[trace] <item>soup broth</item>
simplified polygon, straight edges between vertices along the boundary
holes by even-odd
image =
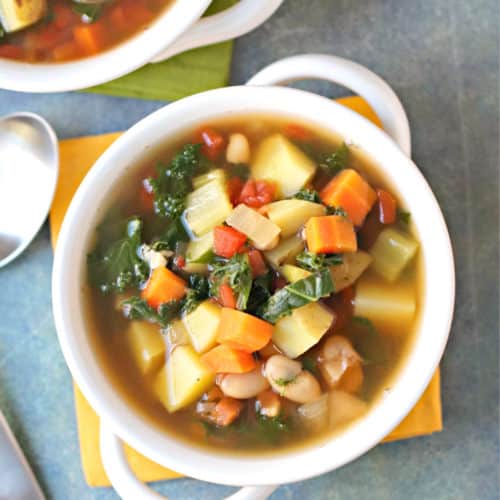
[[[108,201],[111,208],[96,233],[96,245],[89,256],[89,285],[85,294],[88,328],[101,364],[117,390],[133,408],[159,428],[189,443],[227,453],[277,453],[323,440],[362,417],[385,390],[389,390],[411,344],[417,326],[422,285],[418,243],[403,204],[377,172],[376,165],[354,146],[346,146],[335,136],[304,123],[292,123],[290,119],[262,116],[240,116],[213,122],[183,134],[125,176]]]
[[[21,31],[7,34],[0,28],[0,57],[35,63],[44,63],[63,62],[85,58],[107,50],[148,28],[163,11],[171,4],[173,0],[117,0],[98,3],[79,3],[68,0],[47,0],[48,10],[41,21]]]

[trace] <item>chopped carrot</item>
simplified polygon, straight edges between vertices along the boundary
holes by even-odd
[[[231,287],[226,283],[225,283],[220,286],[219,291],[219,303],[224,307],[236,309],[237,305],[236,299],[233,291]]]
[[[382,189],[378,189],[377,191],[379,214],[379,219],[382,224],[393,224],[396,220],[396,211],[397,203],[395,198],[388,192]]]
[[[220,321],[216,337],[219,342],[234,348],[251,353],[260,349],[266,345],[271,339],[273,331],[273,325],[254,316],[234,309],[227,308],[223,308],[221,312]]]
[[[367,182],[353,169],[345,169],[335,176],[320,192],[320,197],[324,204],[333,207],[341,208],[345,210],[352,221],[356,226],[360,226],[368,213],[375,202],[377,197],[375,192]]]
[[[214,161],[220,156],[224,149],[226,145],[226,141],[224,137],[218,132],[212,128],[207,127],[203,129],[199,132],[199,136],[201,139],[202,146],[201,150],[204,155],[211,160]]]
[[[73,35],[75,40],[84,52],[88,55],[96,54],[103,48],[106,35],[103,25],[96,21],[95,23],[86,25],[82,24],[73,28]]]
[[[245,243],[247,239],[247,236],[239,231],[229,226],[216,226],[213,231],[214,239],[214,251],[216,255],[227,258],[233,257],[241,248]]]
[[[56,46],[52,51],[52,56],[55,61],[65,61],[75,59],[80,55],[81,51],[80,47],[73,41],[72,41]]]
[[[239,416],[243,408],[243,402],[239,400],[229,397],[223,397],[216,405],[214,411],[214,423],[218,426],[224,427],[229,425],[235,421]]]
[[[311,217],[305,225],[305,230],[308,249],[314,253],[334,253],[355,252],[357,249],[357,242],[353,224],[345,217],[336,215]]]
[[[146,285],[141,294],[141,297],[152,307],[157,307],[164,303],[165,303],[182,298],[186,292],[186,284],[183,279],[165,267],[157,267],[152,272]]]
[[[253,370],[256,366],[256,362],[254,358],[250,353],[233,348],[227,345],[222,344],[211,349],[200,357],[202,363],[215,373],[245,373]]]
[[[361,363],[357,363],[348,367],[342,376],[337,387],[340,390],[350,393],[357,393],[361,389],[364,379],[364,375]]]
[[[261,276],[267,273],[267,267],[261,252],[255,249],[251,249],[248,253],[249,262],[252,270],[253,279],[254,278]]]

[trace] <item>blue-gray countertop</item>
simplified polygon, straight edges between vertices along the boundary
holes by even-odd
[[[468,499],[495,500],[499,498],[499,325],[498,321],[499,241],[499,4],[497,0],[439,0],[420,2],[408,0],[287,0],[275,16],[259,29],[235,42],[231,84],[241,83],[266,64],[284,56],[307,52],[324,52],[355,59],[377,72],[395,88],[408,112],[411,124],[415,159],[432,186],[446,216],[454,246],[457,275],[456,313],[451,336],[442,364],[442,390],[445,430],[440,434],[380,446],[344,468],[312,480],[280,488],[272,499],[385,499]],[[70,376],[58,345],[51,312],[50,283],[52,260],[48,229],[46,225],[24,255],[0,272],[0,403],[49,499],[109,499],[117,497],[111,489],[89,489],[84,481],[80,465]],[[43,114],[53,125],[61,138],[125,129],[164,103],[79,94],[37,95],[0,91],[0,115],[24,109]],[[220,498],[233,489],[183,479],[159,484],[157,489],[171,498]],[[309,84],[311,88],[328,95],[340,95],[339,90],[323,84]]]

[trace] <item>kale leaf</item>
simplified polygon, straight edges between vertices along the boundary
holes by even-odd
[[[290,284],[274,293],[265,304],[260,307],[257,314],[263,319],[274,324],[282,317],[291,314],[292,310],[330,295],[334,290],[334,284],[330,272],[328,268],[325,268],[303,279]]]
[[[220,286],[225,283],[230,286],[233,291],[236,295],[237,308],[240,310],[245,310],[248,302],[252,287],[252,273],[248,256],[246,253],[236,254],[230,259],[222,259],[214,262],[212,271],[209,279],[210,287],[210,295],[218,298]]]
[[[189,242],[189,237],[183,224],[181,218],[176,219],[170,219],[165,221],[167,228],[160,238],[155,241],[152,245],[152,249],[156,251],[166,250],[170,250],[174,251],[178,242]]]
[[[272,277],[269,272],[256,278],[253,282],[249,298],[247,304],[246,311],[252,314],[256,314],[259,308],[269,299],[271,295],[271,291]]]
[[[296,257],[296,261],[299,266],[305,269],[312,271],[318,271],[333,265],[341,265],[343,260],[341,254],[318,254],[305,250]]]
[[[320,166],[326,170],[331,176],[335,175],[341,171],[342,169],[346,168],[349,155],[349,147],[344,143],[334,152],[324,156],[320,162]]]
[[[75,13],[79,15],[88,23],[92,23],[96,21],[100,16],[102,12],[102,5],[97,3],[81,3],[73,1],[72,4],[72,9]]]
[[[321,200],[319,194],[316,190],[303,188],[294,195],[293,198],[312,202],[317,203],[321,203]]]
[[[133,296],[125,300],[121,303],[122,310],[126,318],[133,320],[141,320],[159,324],[163,329],[180,314],[183,306],[183,301],[181,300],[168,302],[160,305],[157,309],[152,308],[146,301],[137,296]]]
[[[348,215],[346,211],[341,207],[327,207],[327,214],[330,215],[335,215],[344,217],[348,217]]]
[[[188,279],[189,287],[185,297],[184,296],[182,307],[182,313],[188,314],[194,310],[199,304],[201,302],[209,297],[209,283],[207,277],[197,274],[191,274]]]
[[[138,286],[148,279],[149,267],[138,255],[138,249],[141,244],[142,221],[136,217],[132,217],[125,223],[125,236],[108,244],[104,247],[98,246],[93,252],[88,255],[88,266],[89,280],[92,286],[98,287],[104,294],[112,291],[123,292],[126,288]],[[112,232],[119,228],[123,229],[123,223],[115,224]],[[100,227],[99,232],[103,232],[104,228]],[[101,245],[106,243],[101,239]]]

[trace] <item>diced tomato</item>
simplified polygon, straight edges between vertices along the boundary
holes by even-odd
[[[260,276],[266,274],[267,270],[267,267],[260,251],[255,249],[251,249],[248,253],[249,260],[252,271],[253,279]]]
[[[231,287],[226,283],[225,283],[220,286],[219,291],[219,301],[222,306],[234,309],[236,309],[236,299],[233,291]]]
[[[18,46],[11,44],[7,44],[3,43],[5,44],[0,44],[0,57],[10,58],[15,59],[19,59],[23,57],[23,49],[19,46]]]
[[[175,257],[173,261],[174,265],[180,269],[182,269],[185,267],[186,263],[185,258],[181,255],[179,255]]]
[[[249,179],[244,185],[239,198],[239,202],[253,208],[259,208],[273,201],[275,196],[276,188],[273,183],[263,180],[257,180]]]
[[[397,203],[395,198],[388,192],[382,189],[377,190],[378,203],[379,215],[379,219],[382,224],[393,224],[396,220],[396,211]]]
[[[237,177],[233,177],[228,180],[227,184],[228,194],[233,205],[237,205],[239,201],[240,194],[244,184],[241,178]]]
[[[222,135],[212,128],[206,128],[201,130],[199,134],[201,139],[202,145],[202,153],[208,158],[213,161],[214,161],[220,156],[224,149],[226,144],[226,140]]]
[[[229,226],[216,226],[214,229],[214,251],[216,255],[227,258],[233,257],[245,243],[247,239],[246,235]]]
[[[285,126],[284,131],[286,136],[293,140],[304,141],[310,138],[311,136],[310,132],[302,126],[295,123],[290,123]]]

